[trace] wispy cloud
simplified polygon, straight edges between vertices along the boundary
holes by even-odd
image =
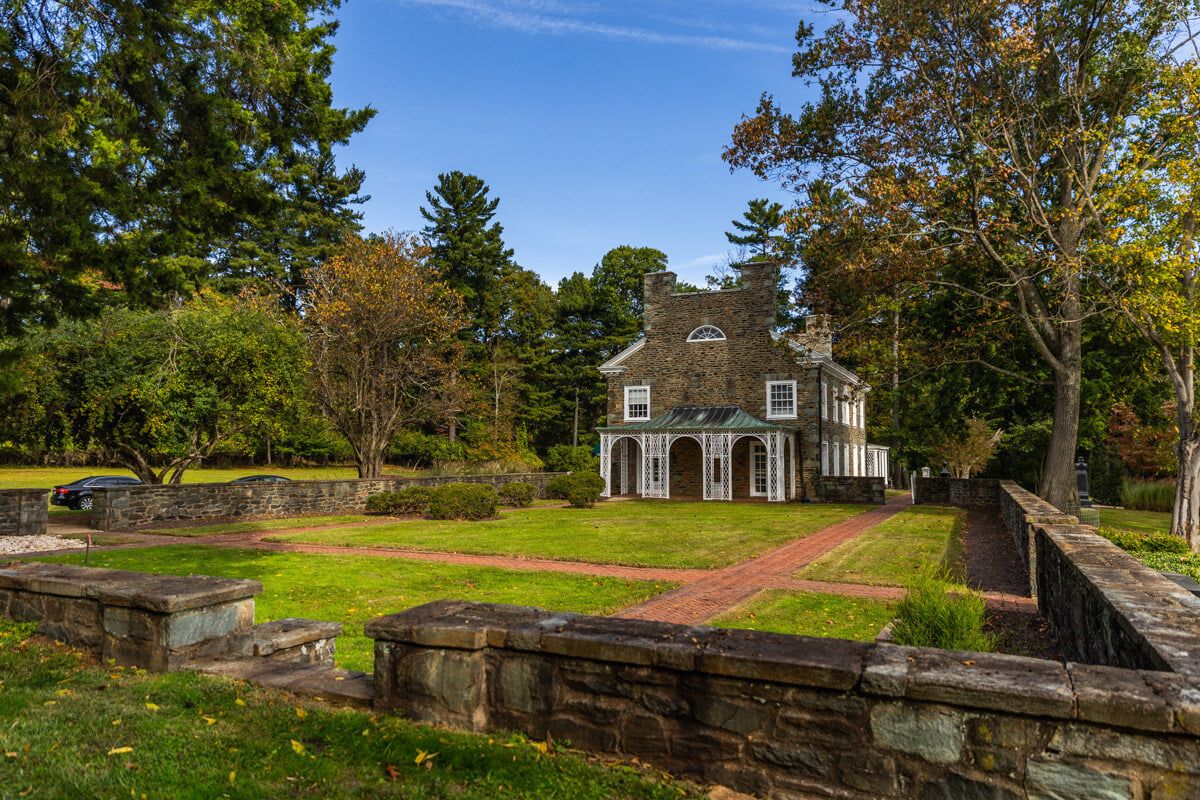
[[[400,4],[441,9],[459,13],[494,27],[515,30],[530,34],[579,35],[656,44],[678,45],[720,50],[742,50],[784,53],[790,52],[788,47],[761,39],[700,35],[655,29],[644,26],[607,23],[598,18],[603,8],[596,3],[565,3],[558,0],[397,0]]]
[[[692,272],[699,270],[703,270],[707,271],[727,258],[727,254],[723,253],[718,253],[697,257],[678,265],[671,267],[678,273]]]

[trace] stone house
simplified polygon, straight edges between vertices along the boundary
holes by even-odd
[[[820,476],[887,476],[887,449],[868,445],[865,428],[865,399],[871,387],[832,359],[832,342],[828,316],[808,316],[804,333],[788,338],[776,331],[776,269],[771,263],[752,262],[741,265],[739,287],[715,291],[676,293],[676,275],[668,271],[647,274],[644,279],[644,335],[598,368],[607,379],[607,425],[598,429],[605,496],[635,494],[645,497],[691,496],[719,500],[761,496],[770,501],[823,498]]]

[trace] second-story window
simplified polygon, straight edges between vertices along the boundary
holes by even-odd
[[[704,325],[693,330],[686,340],[690,342],[715,341],[722,341],[726,339],[724,333],[717,327],[710,325]]]
[[[625,390],[625,421],[649,420],[650,386],[627,386]]]
[[[766,386],[767,390],[767,418],[793,418],[797,417],[796,406],[796,381],[769,381]]]

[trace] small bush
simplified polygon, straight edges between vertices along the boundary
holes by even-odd
[[[599,498],[604,488],[604,481],[598,474],[589,472],[574,472],[568,475],[560,476],[552,480],[547,484],[546,493],[549,498],[566,500],[572,507],[592,507]]]
[[[1127,552],[1137,555],[1148,553],[1186,554],[1190,552],[1187,542],[1182,538],[1168,534],[1152,532],[1144,533],[1138,533],[1130,531],[1105,528],[1099,528],[1098,533]]]
[[[982,631],[986,603],[981,595],[949,583],[940,575],[926,572],[919,575],[906,585],[907,595],[897,605],[897,618],[893,630],[893,640],[898,644],[980,652],[989,652],[993,646],[993,639]]]
[[[1167,480],[1161,481],[1124,480],[1121,492],[1121,504],[1127,509],[1166,512],[1173,511],[1175,495],[1175,482]]]
[[[506,505],[522,508],[530,507],[536,494],[536,488],[531,484],[520,482],[514,482],[504,485],[498,492],[499,498]]]
[[[434,489],[419,486],[407,488],[395,494],[395,511],[404,513],[423,514],[427,511]]]
[[[491,485],[483,484],[450,483],[437,487],[433,492],[428,507],[427,516],[432,519],[455,520],[481,520],[495,517],[499,501],[496,491]]]
[[[592,454],[592,448],[588,446],[580,446],[574,447],[563,444],[550,447],[544,460],[547,471],[556,472],[598,472],[600,459]]]
[[[393,506],[398,493],[390,492],[383,492],[368,497],[365,505],[365,509],[368,514],[379,514],[381,515],[394,513]]]

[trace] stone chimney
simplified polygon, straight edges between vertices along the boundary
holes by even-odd
[[[803,332],[794,335],[794,340],[811,351],[815,355],[824,356],[832,358],[832,335],[829,315],[823,314],[805,316],[805,328]]]
[[[643,310],[644,324],[644,331],[649,332],[658,316],[663,311],[662,307],[665,302],[675,291],[677,277],[675,273],[668,271],[645,273],[644,278]]]
[[[769,327],[774,327],[776,323],[777,285],[777,266],[771,261],[750,261],[732,266],[740,271],[740,289],[755,298],[754,302],[757,308],[761,308],[764,313],[763,322]]]

